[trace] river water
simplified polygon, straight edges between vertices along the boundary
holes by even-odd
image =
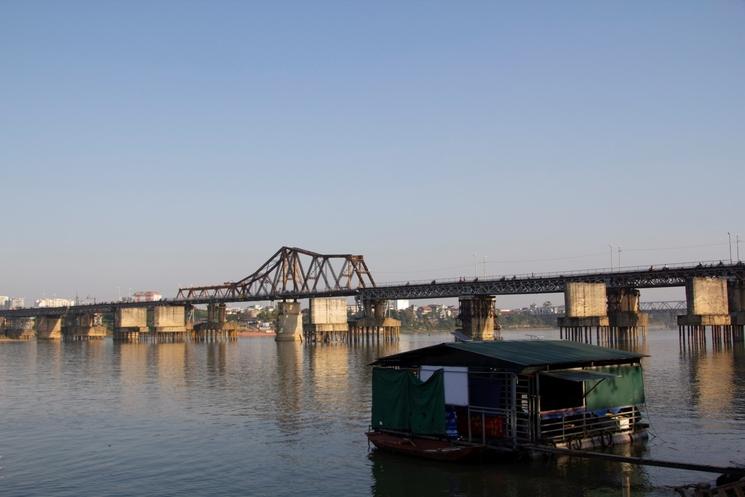
[[[371,371],[367,364],[380,355],[452,340],[447,333],[403,334],[400,343],[364,346],[277,344],[270,338],[246,338],[233,343],[121,344],[110,340],[66,343],[38,341],[0,343],[0,495],[5,497],[60,496],[233,496],[240,495],[303,496],[519,496],[674,495],[671,485],[711,479],[712,475],[667,469],[629,467],[596,461],[542,459],[510,464],[454,465],[370,452],[364,433],[369,423]],[[677,331],[651,330],[647,340],[631,348],[650,355],[644,361],[648,411],[654,436],[640,454],[657,458],[722,465],[735,461],[745,464],[745,351],[740,343],[730,349],[680,352]],[[530,334],[556,339],[556,330],[504,332],[506,340]]]

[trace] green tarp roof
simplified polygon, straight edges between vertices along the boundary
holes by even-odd
[[[601,373],[593,371],[581,370],[554,370],[540,373],[544,375],[569,381],[577,382],[592,381],[597,381],[617,378],[617,375],[606,373]]]
[[[378,359],[374,365],[412,367],[423,365],[461,366],[495,368],[516,371],[563,368],[584,366],[594,364],[617,364],[639,361],[643,354],[607,348],[575,342],[556,340],[510,340],[506,341],[474,342],[462,342],[446,343],[414,350]]]

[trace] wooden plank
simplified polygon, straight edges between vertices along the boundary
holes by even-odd
[[[723,474],[727,473],[745,476],[745,467],[726,467],[671,461],[661,460],[619,455],[599,452],[569,449],[549,447],[536,445],[526,445],[525,448],[536,451],[561,455],[576,457],[590,458],[641,465],[663,467],[686,470]]]

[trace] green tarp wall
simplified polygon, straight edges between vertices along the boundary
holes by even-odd
[[[586,390],[593,389],[586,396],[586,407],[593,409],[641,404],[645,402],[643,377],[641,367],[637,365],[621,365],[594,368],[591,370],[616,375],[616,378],[609,378],[599,382],[587,382],[585,386]]]
[[[425,382],[420,381],[412,372],[385,368],[373,368],[372,393],[372,427],[411,432],[415,434],[441,435],[445,433],[444,370],[438,370]]]

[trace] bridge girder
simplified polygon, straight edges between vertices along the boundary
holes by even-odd
[[[359,294],[363,299],[398,299],[443,298],[470,295],[503,295],[557,293],[563,293],[567,282],[605,283],[609,288],[657,288],[685,286],[687,279],[698,276],[710,276],[745,280],[745,265],[739,263],[730,265],[703,265],[678,267],[618,272],[591,272],[567,275],[543,275],[493,279],[464,281],[450,281],[408,284],[360,289]]]
[[[232,302],[354,296],[361,300],[380,300],[442,298],[475,295],[500,295],[562,293],[568,281],[605,283],[608,288],[656,288],[685,286],[689,279],[697,276],[714,277],[745,281],[745,264],[708,264],[667,266],[611,272],[603,271],[589,271],[566,274],[530,275],[467,281],[463,278],[446,280],[377,286],[362,256],[346,254],[321,254],[297,248],[282,247],[254,273],[238,281],[221,285],[181,288],[176,299],[153,302],[106,302],[55,308],[26,308],[0,311],[0,317],[23,317],[64,315],[70,313],[110,313],[121,307],[143,307],[204,304],[214,302]]]

